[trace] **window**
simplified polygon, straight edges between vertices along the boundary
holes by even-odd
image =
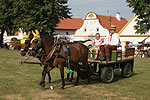
[[[86,32],[87,31],[85,27],[84,32]]]
[[[96,31],[99,31],[99,28],[97,28]]]
[[[69,35],[69,32],[66,32],[66,35]]]

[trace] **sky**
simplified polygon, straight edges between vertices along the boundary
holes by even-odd
[[[133,16],[134,14],[132,13],[132,9],[127,6],[128,5],[126,1],[127,0],[68,0],[68,4],[70,9],[71,7],[71,11],[73,15],[73,18],[80,18],[84,19],[86,15],[90,12],[94,12],[99,15],[103,15],[110,16],[110,15],[112,16],[116,16],[116,13],[119,12],[120,12],[121,17],[123,17],[127,19],[128,20],[130,20]]]

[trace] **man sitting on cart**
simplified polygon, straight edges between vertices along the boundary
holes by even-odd
[[[100,47],[102,44],[102,40],[100,38],[100,34],[98,33],[97,32],[95,36],[96,38],[92,43],[92,45],[93,47],[89,49],[91,54],[91,59],[96,59],[94,60],[98,59],[98,53],[100,49]],[[95,58],[93,58],[93,50],[96,50],[96,53]]]
[[[108,61],[110,61],[110,55],[112,50],[116,50],[118,45],[120,44],[120,37],[116,32],[115,34],[116,28],[116,26],[115,25],[111,25],[110,29],[109,30],[110,34],[107,36],[106,37],[104,40],[104,44],[103,42],[104,46],[101,50],[101,52],[104,58],[103,59],[104,62],[105,60]]]

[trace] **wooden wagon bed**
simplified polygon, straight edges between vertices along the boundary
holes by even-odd
[[[133,57],[130,57],[126,58],[122,58],[122,61],[107,61],[109,62],[97,60],[88,59],[88,62],[91,63],[92,62],[105,65],[110,64],[114,64],[124,62],[130,61],[134,59]]]

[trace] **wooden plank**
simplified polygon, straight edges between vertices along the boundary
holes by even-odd
[[[106,61],[95,60],[89,59],[88,58],[88,62],[93,62],[101,64],[106,64],[116,63],[116,61],[109,61],[106,63]]]
[[[131,57],[129,58],[124,58],[123,57],[122,62],[132,60],[134,60],[133,56],[131,59]]]
[[[100,64],[105,64],[105,65],[108,64],[112,64],[124,62],[132,60],[134,60],[134,58],[132,57],[128,57],[130,58],[124,58],[120,61],[119,62],[113,61],[109,61],[106,63],[106,61],[102,61],[98,60],[88,59],[88,61],[89,63],[94,62]]]

